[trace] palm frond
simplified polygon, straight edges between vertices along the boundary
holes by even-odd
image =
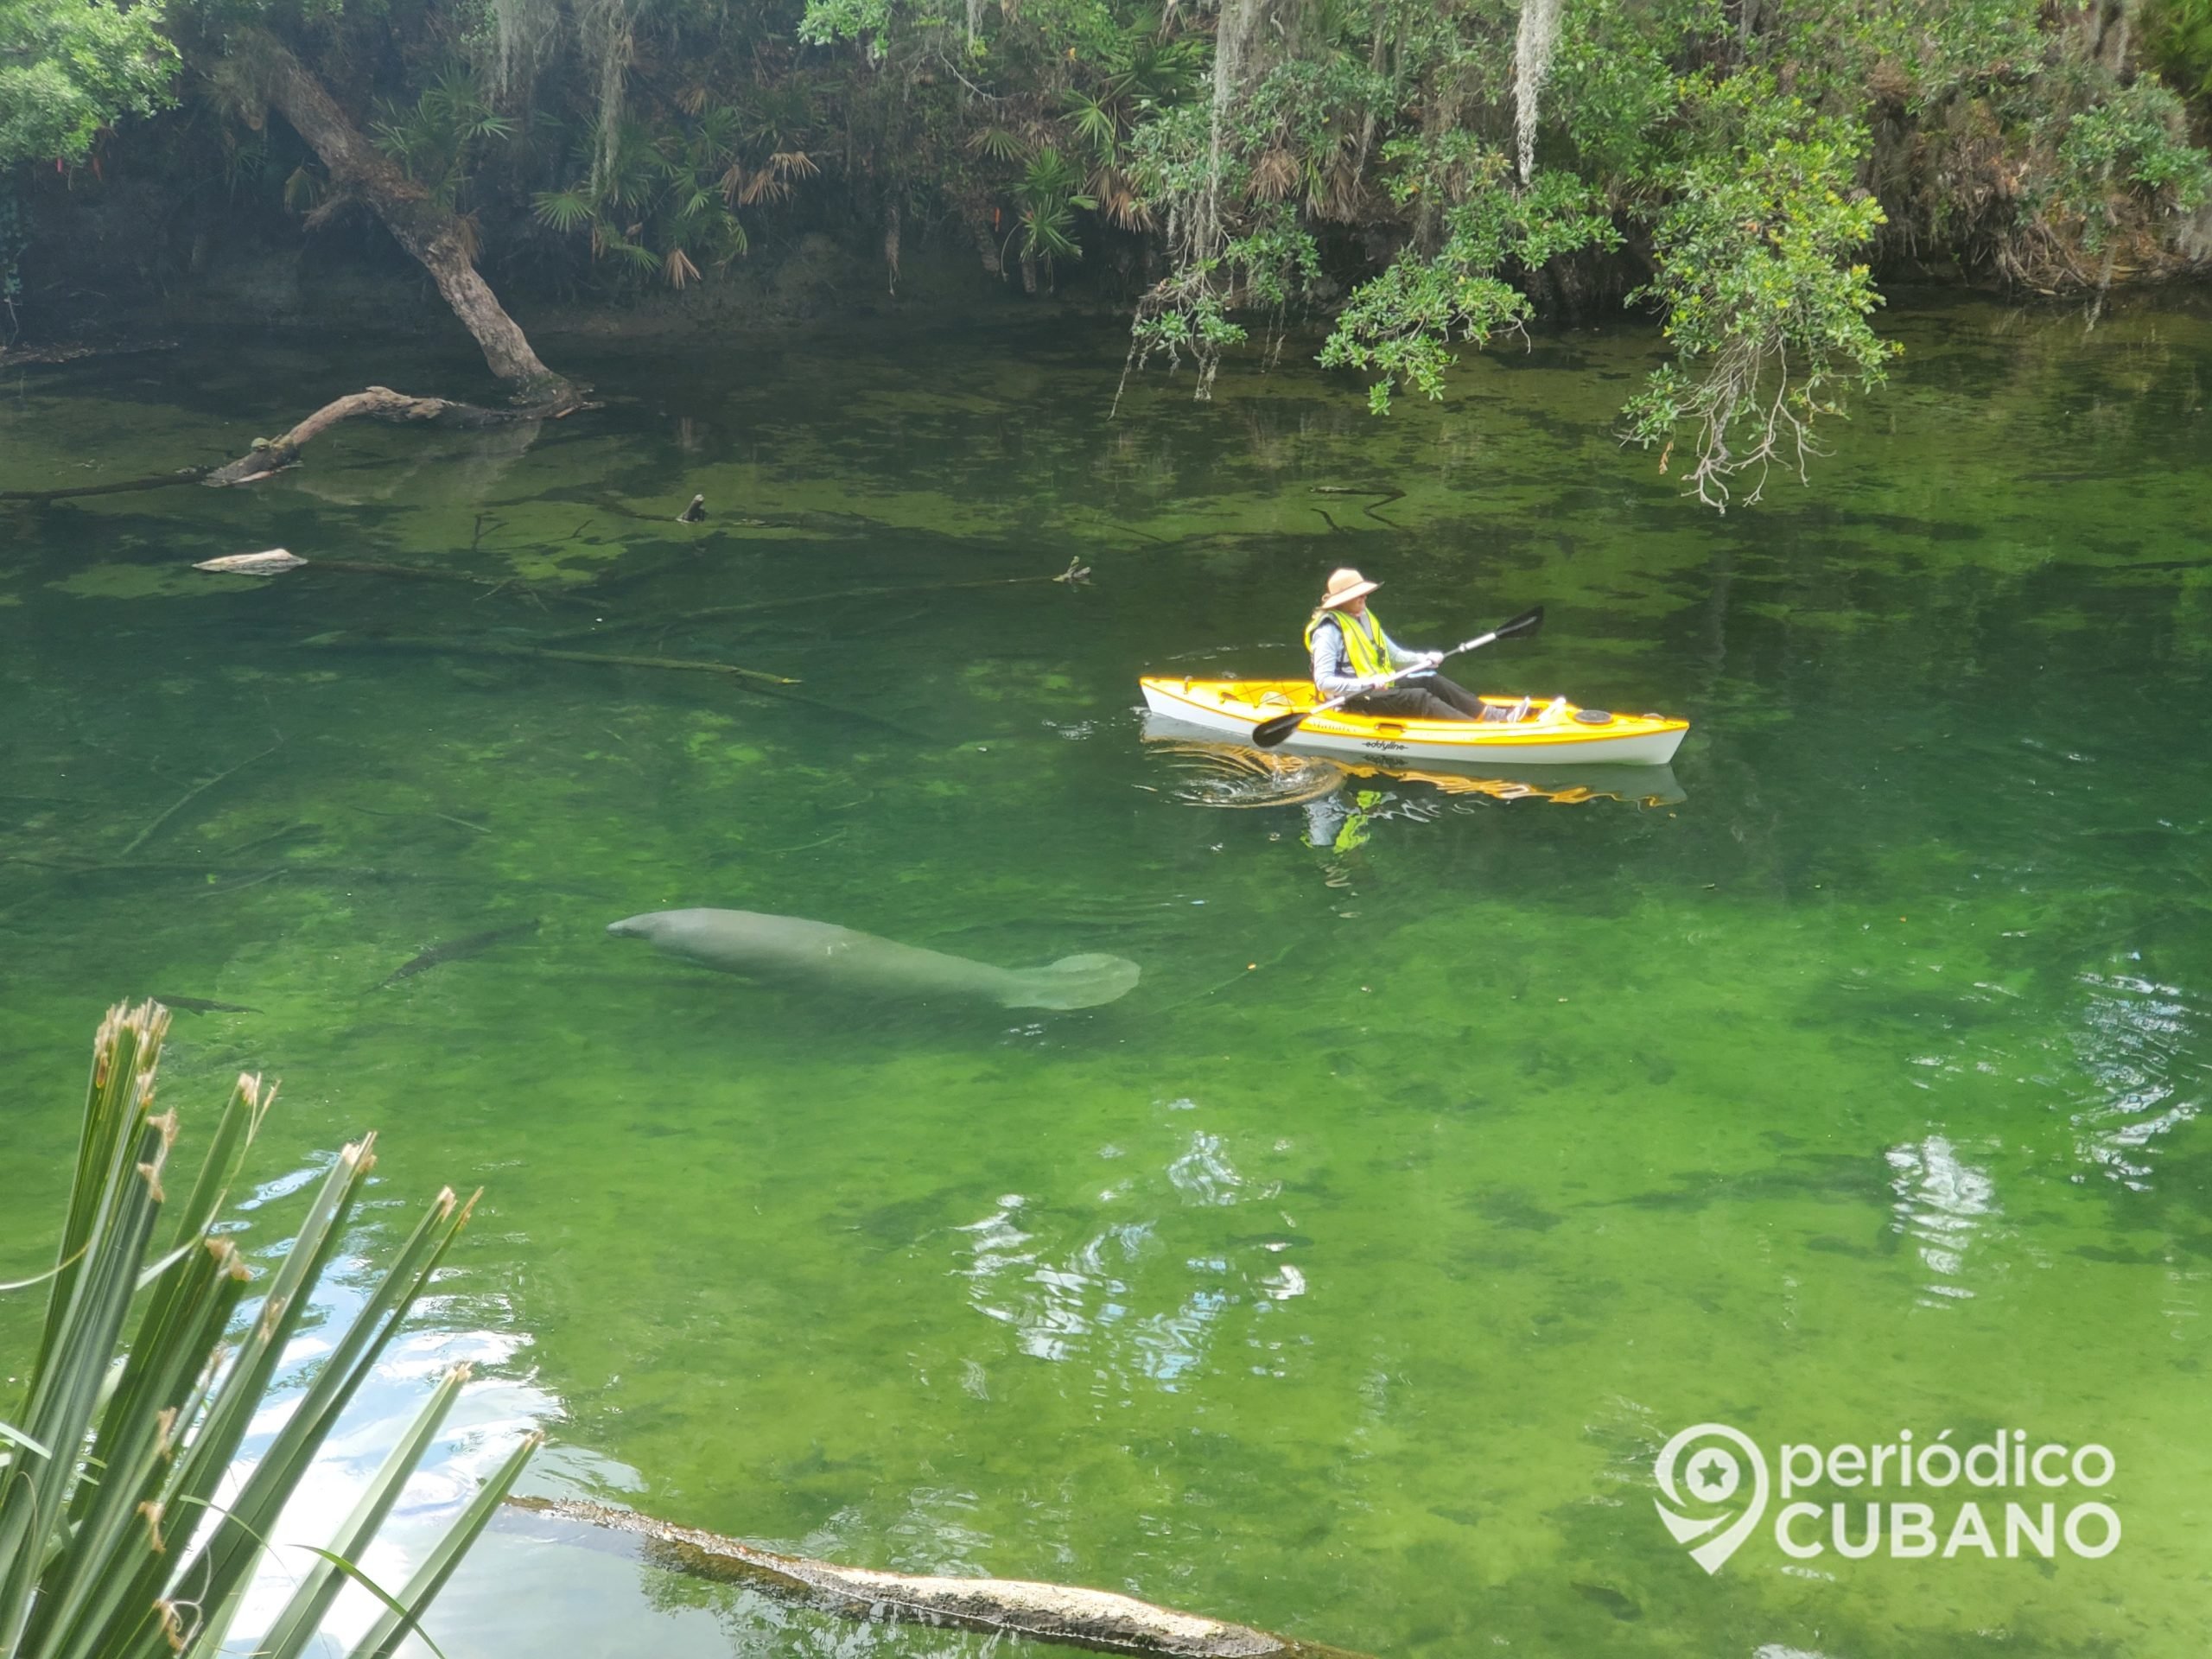
[[[1027,147],[1020,137],[1007,129],[998,127],[978,128],[969,135],[964,142],[970,151],[1002,162],[1017,162],[1026,154]]]
[[[562,191],[539,192],[534,199],[534,217],[540,222],[556,231],[566,233],[582,228],[593,217],[592,206],[580,186]]]

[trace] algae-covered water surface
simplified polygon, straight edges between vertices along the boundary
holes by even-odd
[[[242,1065],[283,1076],[246,1219],[265,1253],[332,1148],[382,1132],[364,1257],[442,1182],[486,1190],[474,1225],[312,1501],[335,1510],[442,1360],[480,1360],[467,1421],[400,1518],[430,1524],[526,1421],[553,1434],[531,1483],[858,1565],[1094,1584],[1378,1655],[2185,1655],[2212,1641],[2202,1573],[2212,1465],[2212,1146],[2197,1116],[2212,1056],[2212,759],[2202,737],[2212,592],[2201,541],[2212,321],[2150,306],[2105,320],[1948,307],[1891,317],[1909,355],[1803,486],[1715,517],[1611,435],[1649,336],[1578,330],[1471,364],[1452,401],[1370,420],[1353,387],[1291,362],[1190,404],[1185,381],[1140,380],[1109,423],[1122,346],[1112,330],[895,332],[706,352],[545,343],[606,406],[546,427],[477,435],[340,428],[275,480],[0,507],[0,1051],[10,1080],[0,1190],[0,1278],[36,1272],[59,1211],[90,1028],[125,993],[232,1006],[178,1014],[163,1098],[204,1120]],[[1643,782],[1408,779],[1146,741],[1140,671],[1296,673],[1306,612],[1337,564],[1363,568],[1398,637],[1440,645],[1541,601],[1547,629],[1465,661],[1469,683],[1694,720],[1672,773]],[[198,350],[16,373],[0,400],[0,487],[90,484],[223,457],[362,383],[467,392],[480,366],[344,340]],[[956,1654],[981,1638],[858,1629],[506,1529],[489,1535],[430,1620],[445,1653]],[[1004,968],[1107,952],[1142,968],[1126,997],[1072,1013],[721,976],[604,931],[638,912],[702,905],[817,918]],[[1656,1512],[1660,1448],[1700,1423],[1747,1436],[1773,1476],[1758,1527],[1709,1574]],[[2102,1446],[2063,1488],[1854,1484],[1848,1459],[1787,1493],[1784,1447],[1891,1447]],[[2047,1554],[2005,1530],[2005,1504],[2105,1505]],[[266,582],[200,575],[192,561],[282,544],[311,563]],[[1867,1538],[1867,1502],[1926,1501],[1936,1547]],[[1745,1509],[1750,1458],[1731,1510],[1693,1459],[1669,1507],[1707,1519]],[[1955,1534],[1967,1498],[1990,1517],[1991,1549]],[[18,1297],[0,1303],[0,1351],[30,1328]],[[665,666],[732,663],[795,685]]]

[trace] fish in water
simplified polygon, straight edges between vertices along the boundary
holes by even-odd
[[[154,1000],[172,1009],[199,1014],[215,1013],[238,1013],[257,1014],[263,1012],[257,1008],[223,1001],[186,996],[174,995],[156,992]]]
[[[383,988],[445,963],[475,956],[501,943],[536,932],[541,924],[533,918],[526,922],[486,931],[430,947],[392,972],[375,988]]]
[[[1070,956],[1042,967],[1014,970],[898,943],[838,925],[798,918],[725,909],[696,908],[648,912],[609,924],[611,936],[644,938],[664,951],[725,971],[789,976],[857,992],[892,997],[974,996],[1006,1007],[1069,1010],[1101,1005],[1121,998],[1137,984],[1141,971],[1136,963],[1103,953]]]

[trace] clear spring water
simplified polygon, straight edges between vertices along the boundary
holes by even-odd
[[[1,1277],[36,1270],[58,1211],[91,1027],[118,995],[168,993],[256,1009],[177,1017],[164,1098],[204,1126],[238,1067],[280,1073],[252,1237],[277,1245],[308,1172],[364,1128],[383,1132],[365,1259],[442,1182],[487,1189],[474,1229],[332,1465],[327,1511],[444,1357],[484,1361],[461,1427],[404,1511],[387,1567],[525,1420],[552,1431],[534,1490],[607,1496],[667,1518],[862,1565],[1090,1582],[1381,1655],[2177,1655],[2205,1650],[2212,1147],[2197,1117],[2212,1051],[2205,474],[2212,321],[2152,304],[2105,320],[1960,305],[1893,313],[1910,355],[1814,476],[1719,518],[1612,440],[1610,412],[1649,360],[1644,331],[1573,332],[1473,363],[1452,403],[1369,419],[1355,388],[1300,365],[1225,376],[1211,407],[1153,378],[1106,422],[1122,341],[1110,327],[883,332],[709,350],[542,342],[608,406],[540,430],[467,435],[341,428],[276,481],[0,509]],[[1466,662],[1469,683],[1693,717],[1668,796],[1644,802],[1249,771],[1145,747],[1135,711],[1140,671],[1290,672],[1312,595],[1338,563],[1385,581],[1376,607],[1401,639],[1440,645],[1541,601],[1548,630]],[[1652,1456],[1676,1427],[1717,1419],[1773,1445],[2028,1431],[2113,1448],[2124,1541],[2103,1560],[1788,1560],[1763,1534],[1709,1579],[1653,1515]],[[99,481],[222,457],[367,380],[466,395],[483,377],[466,356],[334,338],[18,370],[0,388],[0,488]],[[448,1654],[950,1654],[978,1638],[864,1631],[505,1531],[492,1535],[431,1619]],[[633,912],[699,904],[804,915],[1008,966],[1102,950],[1143,965],[1126,1000],[1077,1014],[878,1003],[708,974],[601,932]],[[200,575],[189,561],[280,544],[302,555],[518,580],[505,588],[311,568],[270,582]],[[795,702],[708,675],[513,656],[513,647],[729,661],[802,680]],[[525,930],[385,985],[427,946]],[[19,1350],[29,1311],[8,1300],[0,1352]]]

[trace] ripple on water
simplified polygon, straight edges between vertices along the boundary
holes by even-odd
[[[1922,1262],[1936,1278],[1923,1286],[1923,1304],[1933,1306],[1974,1296],[1966,1281],[1967,1255],[1998,1211],[1995,1183],[1987,1170],[1965,1162],[1948,1138],[1937,1134],[1914,1143],[1891,1148],[1885,1155],[1893,1174],[1895,1227],[1915,1242]]]
[[[2191,1085],[2203,1072],[2201,1012],[2183,988],[2133,975],[2089,972],[2077,976],[2088,995],[2073,1039],[2079,1062],[2095,1087],[2092,1097],[2072,1114],[2079,1161],[2133,1191],[2147,1191],[2154,1170],[2150,1157],[2162,1140],[2195,1119],[2202,1108]]]

